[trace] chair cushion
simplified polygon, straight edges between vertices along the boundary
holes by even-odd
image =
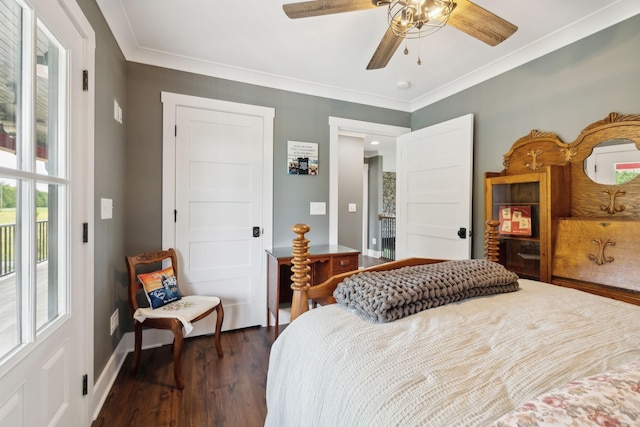
[[[138,274],[138,278],[142,284],[148,301],[152,310],[175,301],[180,300],[181,297],[174,272],[173,267],[169,267],[162,270],[156,271],[150,273]]]
[[[140,308],[136,310],[133,316],[136,320],[143,323],[146,318],[176,318],[181,322],[185,330],[185,335],[189,335],[193,329],[191,322],[195,318],[208,310],[217,306],[220,302],[219,297],[192,295],[182,297],[181,300],[172,302],[157,309],[145,308]]]

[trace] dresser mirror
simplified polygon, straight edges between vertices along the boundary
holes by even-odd
[[[640,151],[632,140],[624,139],[612,139],[603,142],[594,147],[592,152],[584,161],[584,170],[587,176],[593,181],[600,184],[611,185],[623,184],[632,180],[640,174]]]

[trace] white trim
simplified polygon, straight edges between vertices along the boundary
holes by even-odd
[[[636,15],[640,12],[640,2],[636,0],[619,0],[604,7],[591,15],[541,39],[537,40],[515,52],[511,53],[431,91],[409,101],[350,90],[346,87],[340,88],[232,66],[140,47],[128,21],[122,5],[122,0],[95,0],[106,19],[114,36],[126,59],[130,61],[256,85],[294,92],[408,112],[413,112],[431,104],[563,47]]]
[[[175,140],[176,108],[180,106],[240,114],[259,117],[263,118],[263,159],[262,182],[262,250],[272,249],[273,241],[273,142],[275,109],[272,108],[199,97],[168,92],[161,92],[161,101],[163,105],[163,157],[162,164],[163,168],[162,223],[162,247],[166,249],[175,246],[175,237],[174,216],[176,188],[175,183],[176,166],[174,161],[176,149]],[[262,257],[261,269],[265,290],[267,277],[266,257]],[[267,326],[267,316],[266,309],[261,317],[262,326]],[[266,307],[266,291],[262,298],[265,303],[260,305]]]
[[[526,63],[550,53],[623,21],[640,13],[640,2],[636,0],[619,0],[570,25],[533,42],[513,52],[431,91],[411,101],[409,111],[413,112],[503,73],[516,68]]]
[[[363,163],[363,180],[362,203],[362,246],[361,253],[366,254],[368,250],[369,246],[369,235],[368,237],[369,225],[368,223],[369,219],[368,199],[369,193],[369,180],[368,176],[369,168],[369,163]]]
[[[97,419],[112,387],[116,380],[119,373],[122,369],[128,353],[133,352],[135,339],[134,332],[127,332],[123,336],[96,382],[92,390],[95,404],[93,410],[93,421]],[[169,330],[143,329],[143,343],[142,350],[159,347],[165,345],[171,344],[173,339],[173,335]],[[124,368],[128,370],[128,366]]]
[[[411,132],[410,128],[368,122],[329,116],[330,135],[329,184],[330,188],[329,201],[329,245],[338,245],[338,151],[339,135],[344,132],[349,132],[352,134],[361,134],[363,137],[368,134],[396,137]]]
[[[89,79],[88,90],[84,92],[84,107],[86,114],[84,118],[84,135],[86,159],[85,193],[84,197],[86,201],[84,221],[91,225],[95,224],[94,200],[95,190],[95,176],[94,172],[95,152],[95,58],[96,43],[95,32],[90,23],[75,0],[57,0],[60,5],[73,22],[74,26],[83,39],[84,49],[82,53],[84,60],[84,69],[88,71]],[[95,251],[94,226],[89,226],[88,235],[88,243],[86,243],[86,259],[83,260],[85,275],[84,283],[91,286],[85,286],[85,300],[84,309],[81,313],[84,325],[84,336],[80,339],[85,343],[84,364],[90,385],[94,380],[94,311],[88,308],[94,306],[94,273]],[[83,408],[82,420],[88,421],[95,403],[93,389],[89,388]],[[72,84],[79,84],[80,80],[72,79]]]

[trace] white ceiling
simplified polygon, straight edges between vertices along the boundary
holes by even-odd
[[[425,39],[408,41],[409,55],[403,55],[403,43],[385,69],[367,71],[365,67],[386,30],[386,8],[291,20],[283,13],[282,4],[293,1],[251,0],[96,0],[127,60],[286,90],[411,112],[640,13],[640,0],[474,0],[477,4],[518,26],[517,32],[499,46],[491,47],[451,27],[446,27]],[[411,82],[408,89],[397,89],[399,81]],[[423,65],[416,64],[418,51]]]

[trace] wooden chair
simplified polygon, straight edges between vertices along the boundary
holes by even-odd
[[[125,257],[129,275],[129,303],[134,320],[135,334],[135,344],[133,360],[131,368],[131,374],[135,374],[139,363],[142,344],[142,327],[172,330],[174,335],[173,348],[173,358],[175,382],[178,389],[184,389],[184,384],[181,372],[181,353],[184,340],[183,327],[189,333],[192,329],[192,323],[202,319],[216,310],[217,316],[214,339],[218,355],[221,359],[223,355],[220,339],[220,334],[224,316],[223,305],[218,297],[189,295],[161,307],[153,309],[138,302],[144,300],[144,288],[138,277],[139,273],[148,273],[157,265],[156,271],[167,267],[166,262],[170,260],[177,280],[178,274],[178,265],[176,253],[174,249],[146,252],[141,254]]]

